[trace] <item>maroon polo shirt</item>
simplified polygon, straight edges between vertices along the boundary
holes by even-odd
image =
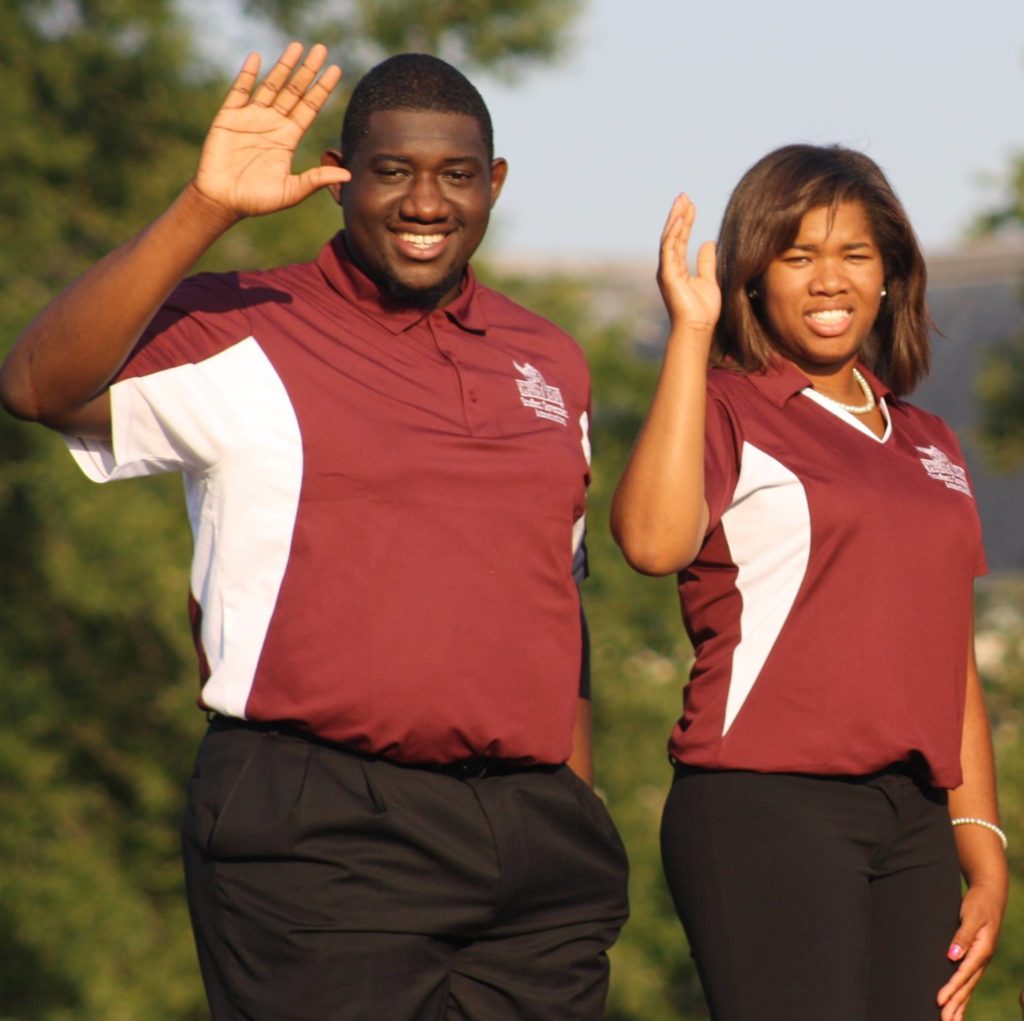
[[[222,714],[260,721],[284,721],[355,749],[410,762],[441,762],[479,755],[550,764],[569,755],[580,673],[579,603],[571,565],[581,537],[589,470],[587,434],[589,378],[582,352],[566,333],[478,282],[469,269],[459,296],[442,310],[393,312],[383,309],[376,286],[351,261],[340,233],[311,262],[260,272],[200,275],[183,282],[159,314],[112,386],[113,444],[69,440],[79,464],[97,481],[170,470],[183,471],[195,544],[191,583],[194,626],[202,670],[201,704]]]
[[[942,420],[892,396],[881,382],[861,367],[882,402],[888,426],[881,440],[855,418],[811,390],[808,379],[791,364],[781,364],[767,373],[746,375],[718,368],[710,373],[705,470],[710,525],[698,559],[680,576],[681,605],[696,652],[682,716],[671,737],[671,752],[677,759],[700,767],[823,774],[866,774],[906,760],[922,762],[932,783],[953,788],[961,782],[960,755],[974,576],[985,571],[978,515],[958,441]]]

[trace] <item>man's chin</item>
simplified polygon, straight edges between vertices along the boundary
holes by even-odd
[[[377,282],[384,302],[389,307],[428,310],[438,307],[451,292],[457,289],[464,272],[463,267],[433,284],[423,287],[413,286],[391,276],[386,276]]]

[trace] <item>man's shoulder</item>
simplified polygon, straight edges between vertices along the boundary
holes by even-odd
[[[319,277],[316,261],[306,261],[259,269],[241,269],[221,271],[203,271],[185,278],[175,289],[165,304],[191,306],[196,311],[229,311],[276,297],[280,300],[293,293],[295,289],[317,281]]]
[[[563,349],[567,357],[584,359],[582,349],[570,333],[550,320],[494,288],[477,282],[477,298],[485,314],[489,327],[532,334],[541,339],[544,344]]]
[[[264,315],[272,308],[290,309],[303,299],[303,291],[316,286],[315,281],[304,285],[303,280],[312,280],[315,263],[303,263],[258,270],[206,271],[187,277],[178,284],[154,316],[119,374],[119,379],[150,374],[189,363],[203,362],[255,334]]]

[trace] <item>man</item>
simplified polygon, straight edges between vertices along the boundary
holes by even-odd
[[[564,764],[570,756],[587,771],[589,715],[581,698],[582,618],[572,568],[579,567],[586,482],[589,382],[582,354],[565,334],[477,282],[468,266],[507,174],[506,161],[493,158],[490,118],[479,94],[461,74],[435,58],[409,53],[382,63],[357,86],[345,117],[342,148],[302,175],[291,174],[293,150],[341,76],[322,49],[291,45],[260,85],[258,57],[249,57],[212,125],[194,178],[166,213],[75,282],[30,325],[2,368],[0,394],[11,413],[62,430],[82,469],[97,482],[167,470],[183,471],[195,543],[191,588],[203,707],[212,718],[189,790],[183,841],[189,900],[204,979],[214,1019],[589,1019],[601,1016],[607,983],[606,953],[625,918],[625,858],[601,801]],[[327,187],[344,209],[345,227],[311,263],[261,272],[183,277],[199,256],[238,219],[288,207]]]

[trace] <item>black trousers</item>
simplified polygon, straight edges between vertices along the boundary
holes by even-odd
[[[601,801],[566,766],[458,777],[360,756],[285,730],[220,722],[211,726],[200,748],[183,827],[187,890],[203,977],[214,1021],[420,1021],[468,1019],[483,1021],[589,1021],[602,1016],[608,980],[607,952],[626,917],[626,860],[621,842]]]
[[[858,779],[693,770],[680,766],[665,807],[662,825],[662,856],[668,884],[690,943],[713,1020],[727,1021],[938,1021],[936,994],[954,970],[945,953],[958,925],[960,894],[959,872],[944,791],[927,788],[901,770]]]

